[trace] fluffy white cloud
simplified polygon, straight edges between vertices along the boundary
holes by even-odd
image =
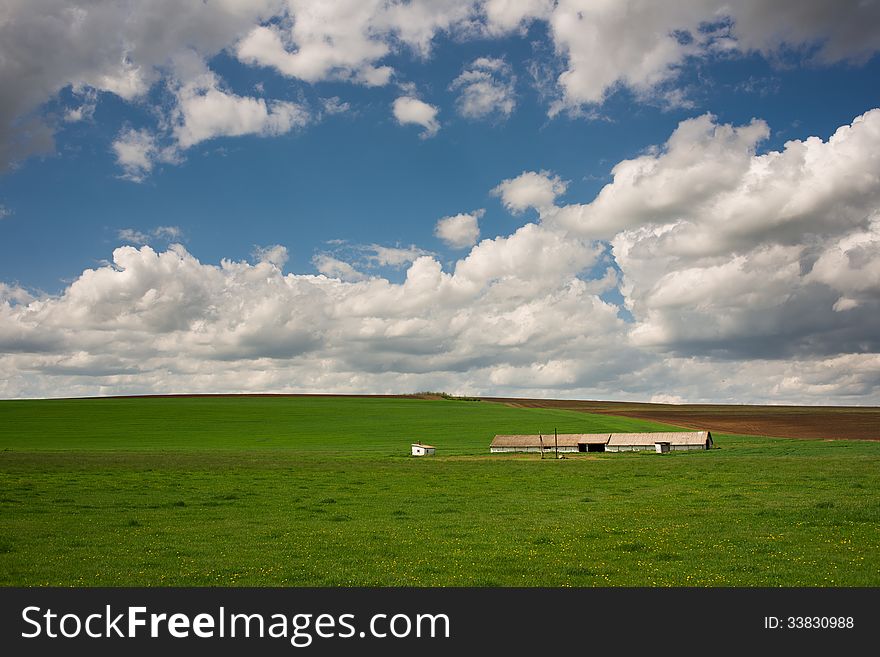
[[[176,142],[168,141],[167,136],[153,133],[147,129],[136,130],[130,127],[126,127],[118,134],[111,147],[116,157],[117,164],[121,167],[123,172],[120,177],[133,182],[140,183],[148,178],[157,163],[179,164],[182,160],[180,147]]]
[[[795,354],[823,355],[877,351],[880,347],[880,280],[878,270],[877,214],[880,204],[880,110],[872,110],[837,130],[826,142],[817,137],[787,142],[782,150],[756,154],[756,145],[769,131],[761,120],[739,127],[720,125],[709,114],[682,122],[663,147],[613,167],[613,179],[590,204],[547,207],[541,211],[542,220],[588,239],[610,240],[615,261],[622,272],[621,292],[636,321],[631,335],[636,344],[726,358],[789,357]]]
[[[468,255],[457,263],[455,269],[455,280],[465,287],[479,288],[492,281],[495,293],[521,298],[540,295],[547,292],[562,281],[567,283],[576,277],[578,273],[594,265],[598,260],[601,249],[591,243],[541,225],[529,223],[521,227],[511,235],[484,240],[475,246]]]
[[[408,46],[423,58],[430,54],[433,40],[437,34],[443,32],[464,37],[481,35],[482,31],[480,21],[480,2],[476,0],[411,0],[407,2],[386,2],[376,20],[379,30],[387,33]]]
[[[0,396],[193,391],[273,391],[398,392],[439,388],[458,392],[603,398],[751,402],[880,403],[880,110],[870,110],[828,136],[788,141],[781,150],[758,151],[770,128],[759,119],[742,126],[724,125],[708,114],[683,121],[665,143],[612,168],[612,179],[590,203],[556,205],[566,185],[550,172],[528,172],[503,182],[493,191],[512,213],[537,208],[539,218],[506,235],[480,241],[449,268],[419,247],[335,244],[330,252],[314,256],[315,275],[284,273],[287,251],[281,244],[254,249],[254,262],[202,263],[178,244],[161,251],[124,245],[114,251],[112,263],[82,272],[60,295],[46,296],[4,284],[0,292]],[[134,241],[179,238],[173,226],[124,234]],[[375,273],[378,267],[406,268],[402,282]]]
[[[665,223],[685,218],[710,214],[707,206],[723,195],[749,183],[745,179],[755,161],[754,154],[758,142],[768,136],[768,127],[763,121],[754,120],[747,126],[718,125],[711,114],[681,122],[661,150],[656,149],[640,157],[618,163],[612,170],[613,182],[605,186],[590,204],[571,204],[557,211],[549,201],[542,205],[545,215],[568,228],[597,239],[609,239],[622,230],[648,223]],[[524,189],[542,189],[548,185],[539,178],[532,174],[522,185]],[[762,168],[756,167],[756,175],[762,175]],[[719,227],[727,221],[719,217]],[[763,174],[769,179],[771,171]]]
[[[867,230],[856,230],[826,245],[805,280],[823,283],[841,295],[834,304],[833,309],[840,312],[853,309],[865,302],[877,302],[880,298],[880,214],[874,214]]]
[[[515,80],[510,67],[503,59],[481,57],[475,60],[451,83],[450,89],[460,92],[456,104],[458,112],[465,118],[478,119],[494,116],[508,117],[513,111],[516,104],[515,95]]]
[[[397,247],[389,247],[376,244],[372,244],[359,249],[364,254],[368,264],[375,266],[399,268],[410,263],[423,256],[428,255],[431,253],[413,245],[405,248]]]
[[[412,124],[421,125],[424,129],[420,136],[423,139],[435,136],[439,130],[440,125],[436,118],[438,108],[411,96],[403,96],[396,99],[392,106],[392,112],[400,125]]]
[[[549,172],[542,171],[540,172],[525,172],[514,178],[505,180],[492,190],[492,194],[500,197],[504,206],[513,213],[518,213],[530,208],[534,208],[543,212],[553,207],[556,197],[564,193],[567,186],[565,182]]]
[[[550,24],[557,49],[565,55],[567,68],[560,76],[558,81],[563,93],[563,103],[573,107],[583,103],[599,104],[615,84],[621,83],[641,93],[672,77],[675,67],[689,54],[697,54],[697,45],[681,43],[674,30],[693,31],[701,21],[713,16],[699,11],[701,3],[690,1],[663,4],[640,0],[621,3],[596,3],[585,0],[561,0],[550,18]]]
[[[287,248],[282,245],[275,244],[270,246],[262,247],[255,247],[253,254],[258,262],[271,264],[280,269],[288,262],[289,254]]]
[[[186,82],[173,82],[172,89],[175,103],[159,131],[153,132],[147,129],[136,130],[129,127],[121,131],[112,145],[118,163],[123,170],[123,178],[140,183],[148,177],[157,162],[180,163],[184,151],[204,141],[220,137],[249,135],[276,136],[307,125],[311,118],[307,109],[296,103],[237,95],[223,88],[221,80],[196,57],[188,55],[177,59],[177,68],[185,74]]]
[[[402,42],[423,56],[428,54],[435,35],[445,31],[461,37],[505,35],[538,20],[547,20],[556,51],[562,56],[564,70],[558,80],[562,97],[552,111],[602,102],[608,92],[621,84],[644,96],[674,78],[688,57],[711,57],[717,53],[756,52],[772,58],[782,49],[815,48],[814,60],[828,64],[843,60],[865,60],[880,47],[876,29],[880,12],[874,4],[850,0],[841,3],[824,0],[786,0],[769,5],[759,0],[728,3],[721,0],[688,0],[660,4],[646,0],[602,4],[588,0],[487,0],[480,2],[461,0],[394,2],[342,0],[334,3],[313,3],[306,0],[289,0],[281,21],[269,26],[258,26],[238,44],[238,55],[244,62],[273,67],[283,74],[312,82],[327,79],[348,79],[367,84],[387,84],[393,71],[390,67],[377,65]],[[667,90],[668,98],[684,102],[677,90]]]
[[[589,353],[622,325],[613,306],[601,301],[577,273],[596,262],[595,248],[530,223],[509,237],[483,241],[448,274],[432,256],[419,256],[410,264],[403,282],[396,284],[379,277],[368,278],[343,261],[322,255],[315,259],[322,276],[283,274],[278,265],[282,249],[276,246],[259,253],[256,264],[224,261],[218,266],[202,264],[178,245],[159,253],[148,247],[119,247],[110,265],[86,271],[59,296],[36,298],[4,288],[0,306],[0,357],[13,374],[4,384],[6,392],[18,385],[20,394],[35,390],[43,381],[63,379],[76,390],[175,388],[258,389],[274,388],[333,389],[378,381],[384,373],[396,372],[394,385],[424,387],[428,382],[443,383],[472,371],[486,383],[498,367],[530,367],[535,363],[578,358],[583,374],[591,360]],[[547,321],[564,317],[557,328],[548,331]]]
[[[309,119],[308,111],[296,103],[281,101],[266,101],[262,98],[242,97],[222,89],[216,76],[209,71],[184,84],[176,91],[177,107],[173,113],[174,135],[180,148],[185,149],[206,140],[221,136],[238,136],[248,134],[263,136],[279,135],[305,125]]]
[[[25,304],[34,301],[36,298],[24,289],[16,285],[9,285],[4,283],[0,283],[0,302],[11,305],[14,304]]]
[[[503,33],[522,28],[535,19],[546,19],[550,14],[554,5],[554,0],[487,0],[483,6],[487,21],[487,29],[490,34]]]
[[[147,130],[136,130],[132,128],[127,128],[121,132],[113,143],[112,148],[116,156],[117,162],[123,170],[123,177],[136,182],[140,182],[148,176],[152,170],[159,150],[154,136]]]
[[[629,0],[625,2],[593,2],[589,0],[560,0],[548,19],[556,49],[565,59],[565,68],[558,80],[562,96],[551,109],[551,113],[588,104],[600,104],[616,86],[628,87],[638,96],[645,96],[675,78],[689,57],[711,57],[718,53],[757,52],[771,58],[784,49],[815,49],[814,61],[831,64],[842,60],[864,60],[880,48],[877,26],[880,22],[880,5],[853,0],[832,3],[827,0],[786,0],[770,3],[759,0],[747,0],[731,3],[720,0],[682,0],[672,3],[659,3],[648,0]]]
[[[480,4],[472,0],[416,0],[406,3],[377,0],[340,0],[316,3],[309,0],[218,0],[213,2],[166,0],[144,3],[122,2],[118,0],[11,0],[5,3],[0,28],[0,84],[5,90],[0,101],[0,167],[51,148],[53,128],[35,111],[66,87],[98,98],[97,92],[111,93],[130,101],[141,99],[155,83],[170,76],[181,92],[177,130],[182,149],[212,136],[248,134],[275,135],[301,124],[302,115],[294,104],[239,96],[212,82],[208,86],[179,71],[178,59],[206,61],[224,49],[232,50],[244,63],[270,67],[285,75],[309,82],[340,78],[368,85],[387,85],[394,71],[379,61],[401,46],[420,57],[429,56],[432,42],[437,33],[480,34]],[[95,103],[87,102],[66,112],[65,120],[79,120],[91,114]],[[149,172],[148,160],[143,159],[125,175],[137,180]],[[332,104],[327,111],[341,107]]]
[[[682,122],[663,147],[636,159],[622,161],[612,169],[613,182],[605,186],[591,203],[548,209],[545,213],[546,220],[557,222],[582,235],[606,239],[626,230],[649,224],[668,226],[663,233],[664,248],[677,254],[716,255],[763,242],[798,244],[806,233],[834,236],[856,228],[867,228],[871,214],[880,204],[880,161],[874,149],[880,144],[880,110],[875,109],[855,118],[851,125],[840,127],[826,142],[817,137],[787,142],[783,150],[756,155],[756,145],[768,135],[768,126],[758,119],[745,126],[719,125],[710,114]]]
[[[252,2],[228,0],[206,3],[198,1],[158,0],[145,3],[122,2],[118,0],[9,0],[4,2],[0,24],[0,86],[5,90],[0,99],[0,168],[33,152],[51,147],[51,127],[31,114],[68,85],[87,94],[89,89],[115,94],[125,99],[134,99],[145,93],[162,75],[162,69],[176,53],[191,52],[201,57],[210,57],[236,41],[255,24],[275,13],[279,8],[277,0],[256,0]]]
[[[135,3],[118,0],[6,0],[0,30],[0,169],[34,153],[52,150],[54,125],[60,120],[75,121],[90,117],[103,92],[131,101],[143,100],[152,86],[163,79],[182,91],[194,91],[179,104],[185,127],[177,126],[183,142],[192,144],[215,135],[280,134],[303,122],[298,108],[287,101],[265,101],[224,91],[221,83],[203,84],[181,70],[180,60],[191,59],[203,63],[226,49],[245,63],[265,67],[309,83],[327,80],[346,80],[365,85],[386,85],[395,73],[385,61],[390,55],[429,56],[438,33],[459,40],[500,37],[521,31],[533,21],[546,21],[554,53],[549,67],[559,71],[552,113],[601,103],[610,91],[625,86],[640,98],[687,107],[686,93],[671,86],[688,59],[756,53],[772,59],[782,53],[799,52],[813,63],[864,62],[880,49],[880,5],[860,0],[797,0],[725,2],[721,0],[594,2],[590,0],[394,0],[339,0],[318,3],[311,0],[158,0]],[[513,107],[512,80],[478,67],[466,70],[455,88],[461,92],[459,110],[468,118],[509,114]],[[66,87],[84,101],[51,117],[42,107]],[[141,178],[148,169],[141,162],[125,175]]]
[[[441,218],[436,224],[434,234],[452,248],[460,249],[475,245],[480,235],[478,221],[485,212],[483,208],[470,213],[460,213],[456,215]]]
[[[277,265],[264,259],[253,264],[225,261],[218,266],[201,263],[179,246],[164,252],[122,246],[114,252],[112,265],[86,271],[59,297],[36,297],[14,286],[0,285],[0,363],[7,374],[0,383],[0,396],[34,396],[171,392],[269,391],[398,392],[437,388],[466,393],[600,397],[676,400],[777,401],[877,401],[880,384],[880,362],[876,353],[843,354],[829,358],[753,359],[720,363],[704,358],[666,356],[634,347],[625,339],[629,327],[617,317],[617,308],[599,299],[586,282],[570,274],[595,258],[589,247],[531,223],[510,237],[485,241],[448,274],[430,257],[417,258],[399,285],[381,278],[284,275]],[[521,285],[537,281],[542,294],[519,293]]]
[[[337,279],[348,282],[356,282],[365,280],[369,277],[358,271],[349,263],[327,254],[319,254],[312,259],[316,269],[322,274],[331,278]]]
[[[384,40],[371,34],[371,26],[383,3],[378,0],[343,0],[339,2],[309,2],[305,0],[289,0],[286,19],[278,24],[255,27],[237,46],[237,57],[247,64],[271,67],[284,75],[312,82],[333,78],[348,78],[370,85],[385,85],[393,72],[386,66],[377,67],[372,64],[389,53],[389,47]]]
[[[269,25],[257,26],[236,45],[238,59],[248,64],[271,67],[283,75],[311,82],[332,79],[344,79],[371,86],[386,85],[394,72],[390,66],[378,63],[402,43],[423,57],[429,55],[435,34],[443,31],[457,31],[464,34],[477,33],[478,3],[473,0],[412,0],[408,2],[386,2],[382,0],[338,0],[334,2],[314,2],[310,0],[287,0],[281,20]]]

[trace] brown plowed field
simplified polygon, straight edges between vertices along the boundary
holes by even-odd
[[[618,402],[500,398],[482,398],[488,401],[498,402],[520,407],[552,408],[646,419],[683,427],[725,433],[795,438],[880,440],[880,408],[874,407],[747,406],[743,405],[716,405],[706,404],[682,405]]]

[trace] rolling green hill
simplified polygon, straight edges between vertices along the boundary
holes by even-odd
[[[0,448],[27,449],[128,450],[285,448],[308,451],[346,451],[399,454],[409,454],[409,444],[418,440],[441,447],[444,454],[486,453],[494,434],[553,432],[634,431],[648,431],[672,426],[648,421],[556,410],[510,408],[497,403],[399,398],[337,397],[216,397],[118,398],[70,400],[0,401]]]

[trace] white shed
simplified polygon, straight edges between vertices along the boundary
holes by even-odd
[[[413,443],[411,446],[411,452],[412,456],[427,456],[435,454],[435,448],[434,446],[418,443]]]

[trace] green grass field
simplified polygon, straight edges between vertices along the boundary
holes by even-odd
[[[573,455],[560,461],[529,455],[488,455],[488,444],[495,433],[634,431],[666,428],[655,423],[568,411],[514,408],[486,402],[367,398],[215,398],[0,401],[0,585],[497,586],[879,586],[880,578],[880,442],[812,441],[715,435],[717,450],[690,453]],[[410,458],[409,444],[417,439],[438,446],[437,457]]]

